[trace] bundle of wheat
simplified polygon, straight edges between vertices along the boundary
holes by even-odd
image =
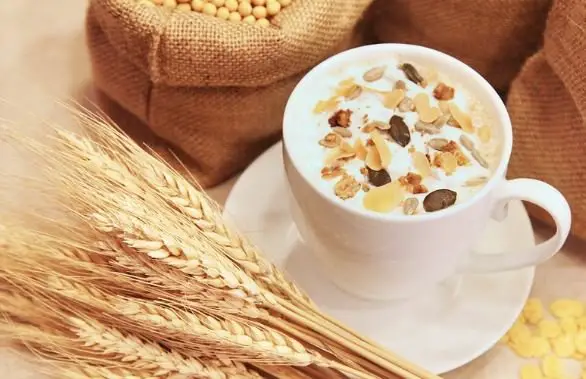
[[[28,139],[5,127],[1,132],[2,137],[35,153],[46,169],[42,184],[42,194],[48,194],[60,208],[64,217],[41,215],[20,215],[0,232],[0,311],[3,316],[0,326],[0,337],[7,337],[34,353],[46,363],[47,370],[58,377],[83,378],[345,378],[438,378],[432,374],[403,360],[322,313],[303,292],[221,217],[221,209],[206,196],[193,181],[181,175],[155,156],[134,143],[107,120],[85,111],[75,111],[75,115],[87,129],[89,137],[55,128],[50,142]]]

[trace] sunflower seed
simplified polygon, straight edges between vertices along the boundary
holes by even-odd
[[[475,149],[471,151],[472,158],[473,157],[482,167],[487,168],[489,168],[489,165],[487,161],[483,158],[478,150]]]
[[[440,133],[440,129],[434,125],[425,123],[420,121],[417,121],[414,126],[415,130],[423,134],[438,134]]]
[[[378,66],[380,67],[375,67],[369,70],[363,74],[363,79],[368,82],[373,82],[379,80],[384,74],[386,67],[384,66]]]
[[[413,82],[419,85],[423,84],[424,83],[424,79],[421,75],[413,65],[409,63],[405,63],[400,66],[400,68],[405,74],[408,79]]]
[[[475,150],[474,142],[467,136],[463,134],[462,134],[459,139],[461,144],[468,150],[471,151]]]
[[[441,151],[447,146],[449,142],[447,139],[441,138],[434,138],[429,140],[427,144],[432,148],[436,150]]]
[[[424,209],[428,212],[433,212],[445,209],[455,204],[457,197],[457,193],[451,190],[447,189],[440,189],[434,191],[430,193],[424,198],[423,205]]]

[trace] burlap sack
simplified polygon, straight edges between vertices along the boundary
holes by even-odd
[[[374,36],[381,42],[397,42],[421,45],[439,50],[458,58],[478,71],[500,92],[504,92],[527,58],[537,50],[540,43],[550,0],[445,0],[441,1],[427,0],[376,0],[368,17],[372,20]]]
[[[528,60],[512,85],[507,104],[514,125],[514,148],[509,173],[511,177],[525,176],[534,177],[548,182],[558,188],[568,199],[572,208],[573,222],[573,233],[586,239],[586,162],[584,155],[586,147],[586,3],[581,0],[556,0],[548,16],[547,24],[544,34],[544,47]],[[542,210],[531,207],[531,213],[545,220],[550,219]]]
[[[245,167],[258,154],[279,138],[282,115],[288,95],[305,72],[326,57],[350,46],[354,26],[371,0],[338,1],[334,0],[296,0],[275,18],[278,27],[264,28],[227,22],[197,13],[188,13],[141,6],[132,0],[91,0],[87,16],[87,38],[96,86],[110,98],[149,127],[152,132],[191,157],[194,173],[202,186],[210,186],[221,182]]]

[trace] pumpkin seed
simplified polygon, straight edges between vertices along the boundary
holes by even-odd
[[[376,187],[379,187],[391,182],[392,180],[388,171],[384,169],[378,170],[374,170],[368,167],[367,166],[368,175],[368,179],[371,184]]]
[[[345,97],[347,100],[353,100],[357,98],[362,94],[363,90],[361,86],[356,84],[354,84],[348,88],[346,92]]]
[[[487,161],[482,156],[478,150],[475,149],[471,151],[472,158],[473,157],[482,167],[486,168],[489,168],[489,165]]]
[[[472,178],[468,180],[464,183],[464,186],[468,187],[472,187],[479,186],[484,184],[488,181],[488,177],[482,176],[480,177]]]
[[[429,212],[433,212],[442,210],[447,208],[455,204],[457,197],[457,193],[451,190],[447,189],[439,189],[430,193],[424,198],[423,205],[425,211]]]
[[[384,66],[378,66],[380,67],[375,67],[369,70],[363,74],[363,79],[367,82],[373,82],[379,80],[383,76],[386,69],[386,67]]]
[[[441,151],[448,145],[449,142],[450,141],[444,138],[434,138],[429,140],[427,144],[432,148],[436,150]]]
[[[398,108],[398,110],[402,112],[410,112],[415,110],[415,106],[413,102],[410,98],[406,97],[399,103]]]
[[[419,85],[420,85],[424,82],[424,78],[422,76],[412,64],[409,63],[405,63],[400,66],[400,68],[404,73],[409,80]]]
[[[352,133],[348,128],[338,127],[331,127],[331,130],[335,133],[336,133],[342,137],[348,138],[352,137]]]
[[[415,130],[423,134],[431,134],[431,135],[440,133],[440,129],[434,125],[425,123],[421,121],[417,121],[414,126]]]
[[[462,134],[459,139],[461,144],[468,150],[471,151],[475,150],[474,142],[467,136],[463,134]]]
[[[419,200],[416,198],[413,197],[405,199],[405,200],[403,204],[403,213],[406,215],[411,215],[415,214],[419,205]]]
[[[393,114],[389,122],[390,126],[390,134],[394,141],[401,146],[404,147],[409,144],[411,139],[410,132],[408,127],[405,123],[402,117]]]

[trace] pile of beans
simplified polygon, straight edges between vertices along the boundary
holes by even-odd
[[[271,26],[271,19],[292,2],[292,0],[139,0],[138,3],[148,6],[159,6],[180,11],[190,12],[194,11],[207,15],[234,22],[243,22],[247,24],[254,24],[266,27]]]

